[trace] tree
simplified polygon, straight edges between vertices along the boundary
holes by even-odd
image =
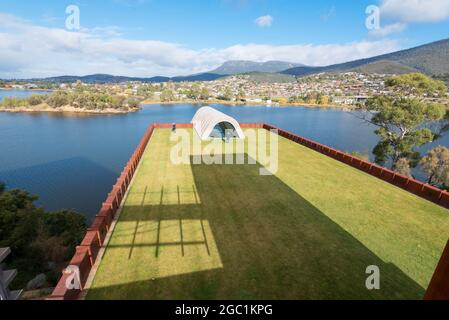
[[[421,161],[420,164],[423,170],[428,176],[428,183],[440,187],[449,187],[449,149],[443,146],[438,146],[430,151]]]
[[[416,167],[420,159],[420,154],[416,149],[440,137],[448,128],[447,124],[449,117],[445,106],[440,104],[432,103],[428,103],[414,99],[396,99],[384,96],[380,96],[369,99],[364,107],[366,111],[362,117],[364,120],[378,127],[375,133],[380,137],[380,141],[375,147],[373,151],[377,163],[384,165],[387,161],[391,161],[391,168],[395,169],[400,158],[409,159],[411,168]],[[438,132],[436,129],[436,123],[443,125]]]
[[[5,190],[4,184],[0,182],[0,247],[11,247],[12,251],[10,259],[11,267],[19,269],[18,275],[13,284],[14,288],[23,288],[29,280],[41,273],[58,274],[65,263],[73,255],[76,245],[80,243],[86,231],[86,223],[84,215],[71,211],[46,212],[41,208],[35,207],[34,202],[39,198],[20,189]],[[57,277],[52,277],[55,282]]]
[[[233,96],[233,93],[231,88],[230,87],[226,87],[223,94],[223,99],[228,101],[232,100]]]
[[[410,161],[406,158],[400,158],[396,163],[394,168],[396,172],[405,176],[411,177],[412,176],[411,172]]]
[[[128,107],[130,108],[134,108],[132,109],[138,108],[140,104],[139,100],[135,99],[132,99],[128,100]]]
[[[55,108],[58,108],[63,106],[69,104],[69,97],[67,93],[65,92],[59,91],[49,96],[49,97],[47,100],[48,105]]]
[[[72,210],[62,210],[57,212],[46,213],[43,218],[47,236],[51,238],[58,237],[61,241],[61,245],[66,248],[63,259],[60,261],[68,260],[81,241],[86,231],[86,221],[84,216]]]
[[[46,97],[45,95],[38,95],[34,94],[28,98],[28,102],[31,106],[35,106],[41,104],[45,101]]]
[[[168,89],[164,89],[161,94],[160,99],[163,102],[167,102],[174,101],[175,99],[174,95],[172,91],[173,90]]]
[[[370,162],[369,156],[369,152],[367,151],[359,152],[361,151],[354,151],[349,153],[351,154],[351,155],[362,160]]]
[[[329,97],[325,95],[320,95],[319,100],[319,104],[322,105],[328,105],[329,103]]]
[[[448,90],[444,82],[439,80],[435,80],[421,73],[412,73],[396,76],[386,79],[385,84],[387,87],[391,87],[404,91],[409,92],[418,96],[422,95],[433,96],[433,95],[444,96]]]
[[[244,100],[246,98],[246,94],[243,88],[240,88],[237,95],[237,99],[242,100]]]
[[[200,99],[203,100],[208,100],[210,98],[210,94],[208,89],[205,87],[204,86],[201,90]]]
[[[200,98],[201,93],[201,89],[198,83],[194,83],[191,87],[189,91],[188,92],[188,97],[192,99],[197,100]]]

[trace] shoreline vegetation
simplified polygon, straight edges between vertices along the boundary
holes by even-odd
[[[140,110],[139,104],[139,100],[127,98],[123,96],[115,95],[110,95],[105,93],[85,92],[72,92],[56,91],[48,94],[34,94],[28,97],[23,98],[13,97],[6,97],[0,103],[0,112],[20,113],[25,112],[47,112],[70,113],[108,114],[123,114],[133,112]]]
[[[102,93],[89,94],[85,97],[80,97],[86,104],[80,104],[75,98],[73,102],[60,105],[51,101],[47,102],[48,96],[60,95],[61,91],[56,91],[47,95],[36,94],[26,98],[5,98],[0,103],[0,112],[15,113],[61,113],[94,114],[126,114],[136,112],[147,106],[156,105],[178,105],[183,104],[206,105],[211,105],[218,104],[228,106],[255,106],[271,108],[296,107],[322,109],[337,109],[343,111],[350,111],[357,110],[359,106],[353,105],[301,103],[297,102],[278,102],[269,104],[265,102],[243,101],[237,101],[214,99],[202,100],[188,99],[164,101],[138,98],[128,98],[121,96],[112,96]],[[43,103],[33,104],[33,99],[41,99],[37,97],[43,97]],[[69,96],[74,93],[62,92],[62,94]]]
[[[345,105],[327,104],[289,103],[279,103],[267,104],[263,102],[239,101],[231,101],[215,99],[204,100],[182,99],[184,100],[163,101],[146,99],[140,101],[136,99],[132,100],[131,105],[117,101],[125,98],[121,96],[115,103],[111,101],[117,96],[110,96],[105,94],[96,94],[92,96],[87,95],[86,100],[92,100],[87,102],[88,107],[81,107],[86,104],[80,104],[76,102],[77,98],[69,99],[71,93],[62,93],[58,91],[47,95],[35,95],[25,98],[5,98],[0,104],[0,112],[17,113],[37,113],[41,112],[50,113],[74,113],[97,114],[125,114],[139,111],[143,106],[158,105],[199,104],[209,105],[210,104],[218,104],[230,106],[254,106],[277,107],[304,107],[308,108],[339,109],[343,111],[353,110],[355,107]],[[55,103],[51,100],[54,95],[62,96],[66,95],[69,103]],[[98,99],[98,95],[103,97]],[[42,102],[38,104],[40,98]]]

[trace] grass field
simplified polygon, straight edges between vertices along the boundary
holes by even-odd
[[[151,139],[127,198],[122,212],[86,299],[421,299],[449,236],[449,211],[339,162],[282,138],[279,141],[279,172],[273,176],[259,176],[259,165],[173,165],[170,160],[170,151],[175,142],[170,142],[170,130],[157,129]],[[379,266],[381,274],[381,290],[368,291],[365,286],[366,268],[370,265]]]

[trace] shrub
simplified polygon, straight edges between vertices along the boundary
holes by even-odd
[[[4,184],[0,182],[0,247],[11,247],[12,252],[7,264],[12,268],[16,268],[20,270],[17,277],[12,284],[12,288],[23,288],[27,282],[40,273],[51,271],[60,272],[60,268],[73,255],[76,245],[80,243],[86,230],[85,216],[72,211],[46,212],[41,208],[36,207],[33,202],[38,198],[22,190],[5,190]],[[55,284],[53,278],[50,284]]]
[[[48,105],[55,108],[58,108],[63,106],[69,104],[69,101],[68,94],[64,92],[57,92],[53,94],[47,99],[47,101]]]
[[[46,97],[45,95],[33,95],[28,98],[28,102],[31,106],[35,106],[41,104],[45,101]]]
[[[17,98],[13,98],[8,97],[4,98],[1,104],[2,107],[4,108],[11,109],[21,107],[25,107],[29,105],[27,100]]]
[[[131,108],[138,108],[139,104],[139,101],[135,99],[132,99],[128,101],[128,106]]]

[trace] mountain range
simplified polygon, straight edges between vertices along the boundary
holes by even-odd
[[[279,61],[255,62],[250,61],[240,60],[234,60],[226,62],[218,68],[209,72],[213,74],[224,75],[228,75],[248,73],[254,72],[269,73],[279,73],[288,69],[305,66],[301,64]]]
[[[399,74],[413,72],[421,72],[433,76],[449,73],[449,39],[439,41],[417,47],[392,53],[365,59],[327,66],[319,67],[301,66],[283,71],[282,73],[298,76],[323,72],[335,72],[358,71],[374,73]]]
[[[44,81],[62,83],[68,83],[80,80],[86,83],[116,83],[130,81],[153,82],[162,82],[171,81],[175,82],[188,81],[211,81],[231,75],[242,74],[249,74],[259,81],[263,81],[265,77],[269,82],[281,77],[285,82],[289,80],[288,76],[302,76],[325,72],[341,72],[356,71],[366,73],[393,74],[401,74],[413,72],[421,72],[431,76],[441,76],[449,73],[449,39],[439,41],[405,50],[364,59],[326,66],[308,66],[291,62],[277,61],[258,62],[239,60],[228,61],[219,67],[211,71],[188,76],[170,77],[157,76],[148,78],[116,76],[105,74],[98,74],[83,76],[64,76],[39,79],[30,79],[26,81]]]

